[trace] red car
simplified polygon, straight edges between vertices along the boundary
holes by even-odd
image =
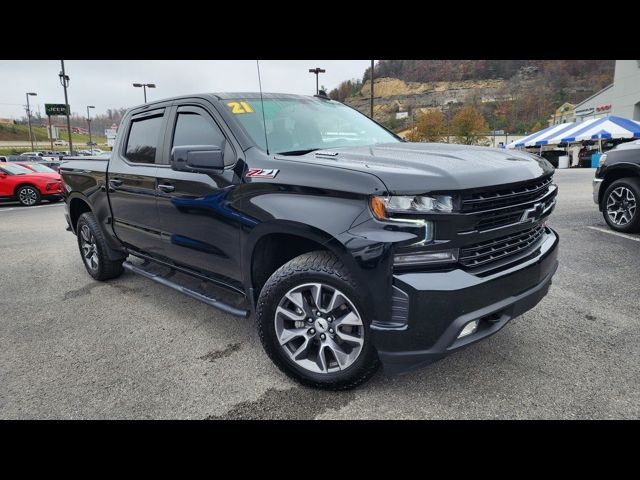
[[[38,172],[14,162],[4,162],[0,164],[0,199],[18,200],[23,206],[31,206],[39,204],[43,198],[52,202],[61,201],[63,193],[63,187],[60,175],[55,172]]]

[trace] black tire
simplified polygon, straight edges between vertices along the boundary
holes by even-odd
[[[609,227],[614,230],[620,232],[629,233],[640,232],[640,178],[632,177],[615,180],[606,190],[602,198],[602,210],[604,218]],[[630,220],[625,225],[618,225],[609,217],[607,209],[607,204],[613,192],[620,187],[630,190],[635,198],[635,202],[636,208]]]
[[[260,294],[256,310],[256,319],[260,338],[264,349],[273,362],[287,375],[302,384],[311,387],[332,390],[344,390],[353,388],[367,381],[377,370],[380,363],[375,349],[371,342],[370,325],[370,314],[356,284],[351,277],[348,271],[336,256],[326,251],[318,251],[305,254],[295,258],[276,270],[266,282]],[[361,314],[364,331],[364,341],[359,356],[346,369],[335,372],[314,373],[296,364],[285,352],[278,339],[274,319],[279,302],[290,289],[311,282],[319,282],[337,289],[345,294]]]
[[[79,248],[83,263],[88,273],[96,280],[102,281],[118,277],[123,273],[123,268],[122,264],[124,259],[116,261],[111,260],[108,256],[108,249],[104,235],[97,221],[92,213],[86,212],[81,215],[78,220],[76,230]],[[85,254],[83,248],[83,242],[87,236],[94,246],[95,255],[95,262],[91,262]]]
[[[35,186],[31,185],[23,185],[17,189],[15,195],[19,203],[24,206],[32,206],[37,205],[41,203],[41,194]]]

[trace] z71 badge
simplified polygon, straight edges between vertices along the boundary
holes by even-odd
[[[250,168],[245,175],[245,177],[249,178],[275,178],[279,171],[279,169],[270,169]]]

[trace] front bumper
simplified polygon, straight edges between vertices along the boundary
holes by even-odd
[[[594,178],[592,183],[593,187],[593,199],[595,203],[599,205],[599,197],[601,185],[602,185],[603,179],[598,178]]]
[[[387,328],[380,324],[372,325],[372,340],[386,371],[390,373],[401,373],[429,364],[453,352],[494,334],[511,320],[532,308],[546,295],[558,265],[557,257],[559,237],[549,228],[537,254],[523,262],[500,272],[481,277],[460,269],[446,272],[394,274],[394,286],[407,294],[409,315],[405,325],[394,325]],[[462,338],[457,338],[464,326],[472,320],[480,320],[477,332]]]

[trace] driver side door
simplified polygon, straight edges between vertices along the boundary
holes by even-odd
[[[198,105],[182,105],[173,108],[167,138],[167,151],[171,152],[174,147],[190,145],[214,145],[223,148],[225,168],[207,173],[186,172],[172,170],[170,165],[159,165],[157,174],[158,202],[158,211],[161,227],[162,255],[176,263],[194,270],[217,276],[225,283],[233,284],[241,281],[240,269],[240,228],[231,203],[236,186],[239,181],[232,168],[236,160],[236,154],[232,143],[210,111]]]

